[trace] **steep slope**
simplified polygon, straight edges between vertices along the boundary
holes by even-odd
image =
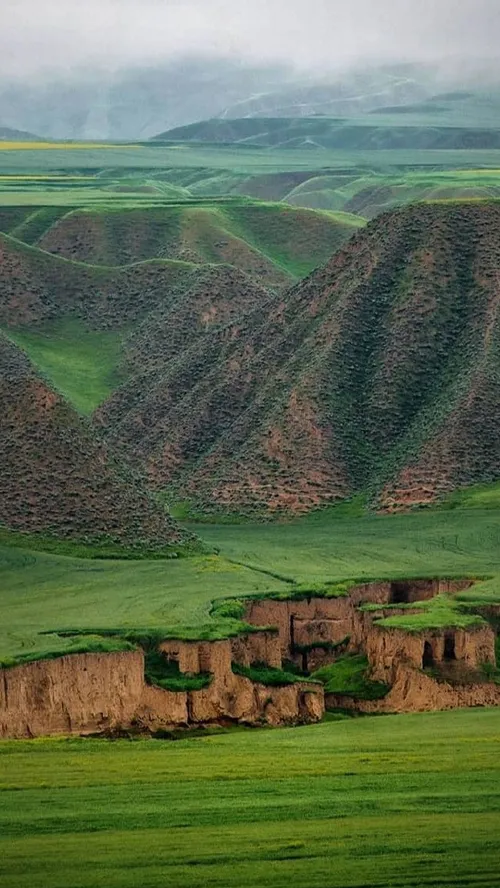
[[[189,538],[166,514],[144,489],[139,480],[116,461],[108,447],[98,439],[89,422],[78,415],[37,373],[25,354],[4,337],[0,335],[0,401],[2,408],[0,427],[0,448],[2,455],[0,470],[0,523],[12,529],[34,533],[40,532],[97,543],[114,543],[157,549],[186,542]]]
[[[307,273],[326,260],[337,247],[353,233],[359,221],[348,216],[338,218],[327,213],[287,207],[280,204],[253,203],[242,199],[224,202],[193,202],[161,207],[88,210],[76,210],[63,216],[38,240],[38,247],[66,258],[99,265],[116,266],[153,258],[184,260],[197,264],[214,263],[227,263],[239,268],[266,285],[282,286]]]
[[[154,330],[148,342],[155,359],[150,365],[144,343],[134,354],[132,337],[128,347],[137,374],[99,412],[97,419],[136,462],[147,467],[153,482],[202,503],[202,507],[264,512],[304,510],[368,488],[380,507],[394,508],[433,501],[441,494],[463,484],[492,479],[500,475],[500,283],[500,205],[493,203],[419,205],[382,216],[349,242],[325,266],[296,287],[199,341],[174,360],[166,351],[162,364],[154,348],[162,336]]]

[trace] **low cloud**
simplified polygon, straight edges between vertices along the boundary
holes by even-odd
[[[30,75],[40,70],[84,67],[113,68],[131,65],[158,64],[183,55],[227,57],[262,63],[277,62],[302,68],[330,70],[360,61],[443,60],[465,57],[472,60],[496,58],[500,34],[500,0],[348,0],[239,0],[3,0],[0,42],[0,74]]]

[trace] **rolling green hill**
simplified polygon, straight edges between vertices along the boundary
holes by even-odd
[[[198,264],[211,263],[229,263],[271,286],[278,286],[305,274],[323,261],[363,223],[354,216],[338,216],[291,208],[278,204],[230,201],[225,204],[196,203],[145,209],[109,209],[74,211],[63,216],[38,239],[37,243],[42,249],[64,257],[98,265],[120,265],[152,258],[184,260]]]

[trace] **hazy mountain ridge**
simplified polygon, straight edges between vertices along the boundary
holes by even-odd
[[[443,80],[436,67],[423,65],[373,66],[320,76],[297,72],[283,66],[260,66],[228,60],[186,58],[168,64],[119,70],[115,72],[75,71],[64,77],[5,80],[0,87],[0,120],[8,127],[32,131],[49,138],[132,140],[148,138],[172,128],[212,117],[307,116],[318,114],[349,116],[362,114],[382,106],[417,102],[439,91]]]

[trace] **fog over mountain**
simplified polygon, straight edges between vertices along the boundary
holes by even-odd
[[[37,132],[44,136],[83,138],[145,138],[173,126],[224,113],[257,96],[322,83],[345,83],[346,97],[372,92],[370,71],[379,66],[411,64],[420,66],[403,75],[418,84],[414,97],[411,91],[408,100],[431,94],[443,84],[464,85],[470,81],[496,79],[496,59],[500,27],[500,4],[495,0],[356,0],[347,4],[338,0],[140,0],[23,0],[3,0],[0,40],[0,124]],[[352,81],[352,70],[365,71],[364,79]],[[389,93],[387,100],[401,101]]]
[[[187,54],[197,54],[244,58],[259,62],[279,61],[307,67],[336,68],[361,59],[431,59],[462,55],[473,57],[496,57],[500,25],[500,8],[497,0],[368,0],[252,0],[87,0],[3,0],[0,42],[0,64],[3,72],[21,75],[48,66],[102,65],[108,67],[156,62]]]

